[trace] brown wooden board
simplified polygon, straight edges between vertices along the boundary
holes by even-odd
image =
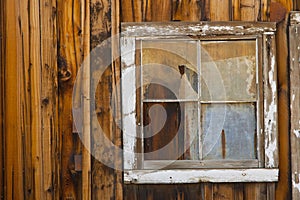
[[[118,118],[120,110],[120,95],[116,84],[118,84],[120,80],[120,63],[116,57],[119,51],[118,40],[111,37],[119,32],[119,3],[116,1],[106,1],[92,0],[90,5],[91,25],[91,39],[90,43],[91,51],[107,39],[111,38],[111,44],[109,44],[105,50],[103,50],[96,55],[92,54],[96,59],[92,60],[91,61],[92,70],[91,68],[91,91],[95,91],[94,101],[95,105],[91,104],[91,109],[95,110],[95,114],[91,116],[91,149],[93,157],[92,160],[91,172],[92,188],[92,199],[123,199],[122,182],[122,173],[120,170],[122,167],[122,154],[112,146],[105,141],[105,137],[116,146],[114,147],[121,147],[121,132],[118,126]],[[108,65],[103,73],[95,68],[104,63],[108,64]],[[102,134],[98,128],[99,124],[104,134]],[[113,108],[111,103],[113,100],[115,104]],[[94,81],[100,79],[99,82]],[[107,162],[103,164],[101,161]],[[108,162],[110,166],[107,166]]]
[[[81,61],[81,18],[81,3],[78,1],[57,1],[57,23],[58,53],[57,57],[58,65],[59,101],[59,131],[60,135],[59,142],[60,140],[59,150],[61,153],[61,186],[60,192],[62,198],[70,199],[81,198],[81,174],[75,171],[74,155],[81,153],[81,144],[76,132],[73,132],[72,101],[73,87]]]

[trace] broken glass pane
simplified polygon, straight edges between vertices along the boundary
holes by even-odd
[[[144,94],[143,95],[143,99],[191,99],[198,100],[198,81],[197,46],[197,41],[177,40],[156,40],[154,41],[150,40],[142,42],[142,58],[141,62],[142,66],[142,81]],[[159,85],[167,88],[174,94],[172,95],[161,94],[159,90],[155,87]]]
[[[201,42],[201,100],[206,101],[256,101],[256,40],[245,40],[243,41],[205,41]]]

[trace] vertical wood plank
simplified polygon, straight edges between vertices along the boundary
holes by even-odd
[[[266,183],[248,183],[244,184],[244,199],[247,200],[263,200],[267,199],[267,190]]]
[[[230,199],[234,199],[234,184],[214,184],[213,187],[213,199],[216,200]]]
[[[172,17],[172,0],[163,0],[165,1],[157,0],[149,0],[147,1],[151,1],[151,11],[150,9],[151,15],[151,21],[171,21]]]
[[[20,30],[22,37],[22,42],[21,42],[23,65],[21,70],[20,81],[20,86],[23,92],[22,91],[20,95],[21,101],[21,113],[22,127],[21,129],[23,137],[24,145],[23,151],[24,161],[24,175],[25,181],[24,180],[25,187],[24,185],[25,193],[24,192],[25,198],[29,199],[34,197],[33,175],[32,154],[32,140],[31,125],[30,127],[31,121],[31,117],[30,113],[31,107],[30,76],[30,61],[29,62],[30,57],[29,23],[29,14],[27,10],[28,6],[29,6],[29,2],[22,1],[20,4]]]
[[[275,193],[276,195],[275,190],[275,183],[267,183],[267,200],[272,200],[276,199],[276,196]]]
[[[296,11],[300,11],[300,0],[294,0],[293,3],[293,10]]]
[[[81,191],[82,187],[81,182],[81,174],[75,171],[74,160],[74,154],[80,152],[80,146],[76,141],[77,133],[73,133],[72,102],[73,87],[81,59],[81,36],[82,32],[81,21],[81,1],[77,0],[57,0],[57,13],[58,51],[58,70],[59,92],[59,122],[60,120],[59,128],[61,145],[60,143],[61,161],[61,197],[65,199],[74,199],[81,198]]]
[[[113,142],[117,148],[114,153],[115,158],[114,162],[115,170],[114,174],[115,182],[114,180],[115,188],[115,200],[123,200],[123,170],[119,170],[123,168],[123,151],[120,151],[123,145],[121,126],[121,88],[117,84],[121,82],[121,58],[119,34],[121,30],[121,25],[120,12],[121,8],[120,5],[120,1],[112,1],[112,9],[111,13],[112,19],[112,61],[113,59],[112,68],[112,74],[113,72],[112,81],[112,89],[116,92],[112,94],[112,98],[115,99],[114,112],[113,116],[115,117],[115,121],[117,121],[113,123]]]
[[[258,7],[255,6],[257,5],[256,2],[258,1],[254,0],[241,0],[240,8],[241,16],[241,20],[246,21],[256,21],[257,17],[255,14],[257,13],[256,10]]]
[[[234,200],[244,200],[244,184],[236,183],[238,184],[234,184]]]
[[[290,131],[291,149],[291,165],[292,199],[300,199],[300,155],[299,151],[300,145],[300,111],[299,113],[300,107],[300,69],[299,65],[300,59],[300,42],[299,38],[300,32],[300,22],[297,21],[290,25],[289,31],[289,35],[290,41],[289,40],[290,50],[290,98],[291,123]]]
[[[290,190],[291,186],[290,173],[290,144],[289,125],[290,121],[289,108],[289,82],[288,84],[289,76],[288,68],[289,64],[288,54],[288,50],[287,43],[288,45],[287,24],[287,19],[277,25],[277,32],[276,37],[278,69],[278,96],[278,129],[280,145],[279,146],[279,181],[276,187],[276,199],[291,199],[291,195]]]
[[[29,16],[30,30],[30,39],[29,37],[31,47],[29,53],[30,51],[30,56],[29,60],[30,64],[30,74],[31,104],[31,108],[32,116],[31,120],[32,144],[32,161],[34,172],[33,176],[34,180],[35,187],[34,192],[34,198],[43,199],[44,197],[42,192],[43,190],[43,168],[42,164],[43,160],[42,147],[41,116],[40,100],[41,98],[41,59],[40,55],[41,55],[40,27],[40,23],[39,2],[36,0],[30,0],[29,2],[30,12]]]
[[[96,115],[92,115],[92,150],[94,157],[92,161],[92,199],[123,199],[122,176],[122,172],[109,167],[100,162],[100,158],[105,160],[111,164],[111,167],[118,169],[122,169],[122,156],[120,151],[105,142],[105,137],[111,141],[117,147],[121,147],[122,143],[120,130],[118,126],[120,117],[120,98],[118,89],[116,87],[120,82],[120,62],[116,57],[119,53],[119,46],[117,38],[112,38],[111,43],[107,47],[104,52],[99,53],[102,55],[94,55],[97,59],[97,63],[93,63],[98,66],[108,61],[113,61],[111,65],[108,66],[103,74],[98,70],[92,69],[92,90],[96,90],[95,99],[95,105],[92,105],[96,112]],[[119,33],[120,24],[119,13],[120,11],[119,2],[106,0],[108,1],[91,0],[91,48],[95,48],[99,44],[113,35]],[[98,123],[100,125],[105,136],[98,130]],[[98,79],[101,77],[99,84],[94,81]],[[114,107],[111,107],[112,100],[114,103]],[[98,7],[101,2],[102,7]]]
[[[59,164],[59,159],[55,156],[59,153],[56,149],[57,145],[58,129],[58,94],[57,71],[57,55],[56,26],[56,13],[52,11],[56,10],[56,1],[52,0],[44,0],[40,2],[40,12],[44,14],[41,15],[41,88],[41,111],[42,145],[43,163],[42,161],[43,169],[43,179],[42,194],[45,199],[53,199],[58,197],[58,187],[57,181],[60,177],[58,172],[56,171]]]
[[[0,147],[1,145],[0,152],[0,199],[3,199],[4,197],[4,155],[3,157],[4,149],[4,131],[3,124],[4,126],[3,120],[4,122],[3,116],[4,118],[3,105],[3,99],[2,97],[0,100]],[[4,9],[1,9],[0,12],[0,94],[3,98],[4,97],[4,84],[3,80],[4,66],[4,56],[3,52],[4,48],[4,39],[3,41],[4,33]],[[4,1],[1,1],[0,3],[0,7],[3,8],[4,8]]]
[[[186,0],[179,1],[177,0],[173,0],[172,5],[172,20],[177,21],[200,21],[201,19],[201,1],[195,0],[190,0],[192,1]]]
[[[4,72],[5,82],[4,96],[5,106],[4,114],[5,126],[5,163],[5,198],[10,199],[24,199],[23,180],[22,152],[21,154],[22,147],[21,122],[21,116],[18,114],[20,98],[19,96],[20,92],[20,83],[17,78],[20,74],[21,64],[21,49],[17,46],[21,40],[20,33],[20,27],[17,26],[18,6],[17,6],[19,2],[15,1],[5,1],[4,9],[5,29],[4,33],[6,42],[5,43],[4,55],[5,74]]]
[[[231,12],[230,1],[232,0],[210,0],[210,20],[213,21],[230,21],[231,16]]]
[[[260,21],[269,21],[270,13],[270,4],[271,0],[261,0],[260,11]]]
[[[264,84],[264,123],[265,145],[265,168],[278,168],[278,120],[277,105],[278,101],[277,92],[277,68],[275,42],[275,34],[266,34],[263,38],[264,45],[263,60],[264,58],[263,65],[263,76],[265,81]]]
[[[241,0],[232,0],[232,6],[233,6],[232,10],[233,14],[232,13],[233,19],[234,20],[240,21],[241,19]]]
[[[146,0],[133,0],[135,1],[129,0],[121,0],[121,5],[122,13],[121,11],[122,17],[121,15],[122,21],[131,22],[138,22],[145,21],[145,15],[142,15],[147,12],[147,5],[148,1]],[[143,8],[143,7],[145,7],[145,11]],[[144,10],[144,13],[143,11]]]
[[[89,54],[90,52],[90,0],[82,0],[81,6],[82,8],[82,18],[83,40],[83,53],[84,65],[85,65],[83,73],[83,106],[84,110],[83,123],[84,124],[83,129],[83,142],[85,145],[82,151],[82,199],[87,200],[91,199],[91,156],[90,154],[91,150],[90,146],[91,146],[90,142],[91,132],[91,127],[90,123],[91,119],[90,112],[91,105],[90,104],[90,95],[91,83],[90,85],[91,78]]]

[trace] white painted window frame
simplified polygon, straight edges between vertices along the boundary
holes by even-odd
[[[247,22],[200,22],[194,23],[171,22],[167,23],[122,23],[121,47],[122,79],[121,78],[122,90],[122,119],[124,162],[124,179],[125,183],[143,184],[164,183],[185,183],[208,182],[274,182],[278,181],[278,142],[277,103],[277,75],[276,52],[275,40],[276,24],[274,23],[257,22],[253,23]],[[258,54],[261,58],[260,66],[262,75],[262,84],[259,86],[263,92],[260,100],[263,108],[258,111],[257,117],[262,118],[262,126],[258,133],[262,139],[262,147],[257,150],[259,155],[261,151],[261,157],[257,168],[247,167],[247,160],[242,168],[229,166],[236,169],[229,169],[221,165],[221,169],[213,168],[208,164],[202,161],[181,161],[178,162],[186,163],[186,169],[145,169],[138,161],[143,158],[136,156],[135,152],[138,141],[138,130],[140,125],[136,118],[136,98],[135,94],[136,86],[135,68],[136,62],[135,58],[136,40],[146,39],[167,38],[177,38],[191,36],[200,38],[215,37],[220,38],[225,37],[248,38],[257,38],[257,48]],[[129,73],[133,77],[127,77]],[[190,166],[188,162],[192,162]]]

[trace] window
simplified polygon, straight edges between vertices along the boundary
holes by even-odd
[[[277,99],[275,49],[275,25],[271,23],[179,23],[127,23],[122,25],[121,51],[122,57],[122,91],[124,166],[125,170],[124,177],[126,182],[145,183],[187,183],[203,181],[219,182],[250,181],[276,181],[278,176],[277,163]]]

